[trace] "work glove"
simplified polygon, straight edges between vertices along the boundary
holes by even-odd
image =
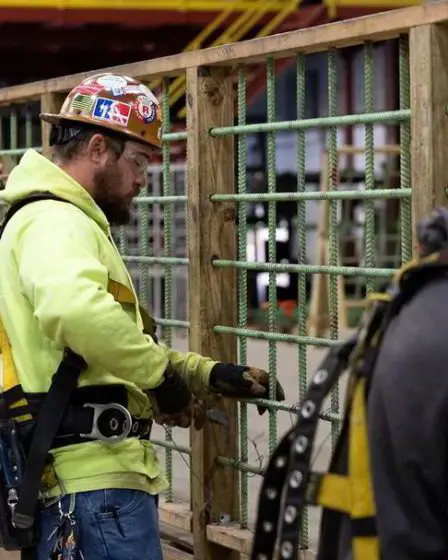
[[[202,404],[193,396],[192,396],[191,400],[184,408],[177,412],[169,414],[167,413],[161,413],[156,406],[154,410],[154,421],[159,424],[171,427],[176,427],[189,428],[192,424],[198,430],[202,429],[205,417],[205,410]]]
[[[269,398],[269,375],[266,371],[253,367],[236,365],[231,363],[217,363],[211,371],[209,384],[212,390],[227,397],[244,399],[249,398]],[[273,398],[278,401],[285,401],[285,396],[284,391],[280,383],[276,381],[276,393]],[[266,407],[258,405],[257,408],[260,415],[266,413]]]

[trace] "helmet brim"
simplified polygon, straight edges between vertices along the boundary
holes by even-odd
[[[162,143],[160,139],[153,137],[146,138],[138,135],[125,129],[118,131],[116,127],[110,125],[106,122],[93,122],[91,118],[80,115],[74,116],[70,115],[47,113],[40,113],[39,118],[45,122],[57,126],[67,122],[80,123],[97,127],[100,129],[105,129],[109,130],[115,134],[119,134],[131,140],[153,147],[160,148],[162,147]]]

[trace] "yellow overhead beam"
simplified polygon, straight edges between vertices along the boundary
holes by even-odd
[[[232,0],[0,0],[0,8],[14,8],[43,9],[74,10],[81,9],[86,10],[90,9],[101,10],[134,10],[157,11],[177,11],[186,12],[190,11],[209,12],[219,12],[227,10],[233,4]],[[241,12],[260,8],[260,0],[240,0],[237,4],[237,11]],[[273,0],[270,4],[272,9],[277,10],[281,9],[284,3],[282,0]]]

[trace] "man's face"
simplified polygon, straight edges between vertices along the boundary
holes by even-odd
[[[112,225],[122,225],[128,223],[130,218],[130,210],[133,199],[146,184],[146,169],[151,157],[151,148],[131,141],[126,141],[123,152],[119,157],[110,144],[104,142],[104,137],[97,135],[102,138],[104,145],[100,147],[94,159],[93,182],[93,196],[97,204],[103,211]]]

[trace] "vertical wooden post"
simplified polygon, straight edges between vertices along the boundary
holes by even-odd
[[[430,24],[412,28],[409,34],[411,94],[411,121],[412,199],[414,247],[415,249],[415,225],[422,218],[428,216],[435,206],[446,205],[448,200],[445,189],[448,185],[448,115],[445,110],[448,105],[448,24]]]
[[[58,113],[63,103],[66,94],[56,93],[44,93],[41,97],[41,113]],[[42,149],[42,154],[47,157],[51,156],[50,155],[49,136],[51,125],[41,120]]]
[[[237,290],[236,271],[232,269],[219,269],[212,266],[212,259],[236,259],[236,212],[234,202],[214,203],[210,200],[211,194],[234,193],[234,138],[230,136],[212,138],[208,132],[211,127],[234,125],[234,95],[232,77],[228,69],[200,67],[187,69],[187,131],[189,258],[189,292],[190,346],[191,350],[224,362],[237,362],[237,337],[212,332],[216,324],[236,326],[237,316]],[[218,522],[223,515],[229,515],[232,520],[238,519],[239,512],[238,495],[238,474],[235,469],[218,464],[217,457],[222,456],[238,459],[237,403],[227,400],[217,405],[227,416],[229,423],[226,427],[208,421],[201,432],[192,431],[192,489],[193,525],[195,558],[203,560],[233,560],[239,558],[239,554],[207,541],[206,527],[208,523]]]

